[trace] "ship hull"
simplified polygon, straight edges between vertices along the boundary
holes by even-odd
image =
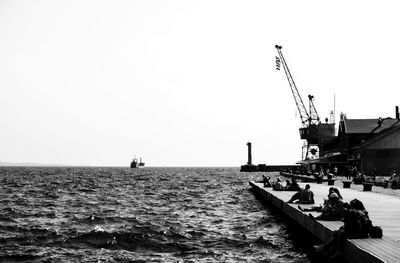
[[[140,161],[139,163],[136,158],[131,162],[130,167],[133,168],[143,168],[145,165],[145,163]]]

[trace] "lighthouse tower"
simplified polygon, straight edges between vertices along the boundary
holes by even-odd
[[[246,144],[248,147],[248,160],[246,165],[242,165],[240,171],[243,172],[255,172],[259,169],[258,168],[257,166],[252,164],[252,156],[251,149],[252,145],[251,142],[249,142]]]
[[[249,142],[247,143],[248,149],[248,158],[247,165],[252,165],[252,159],[251,146],[251,142]]]

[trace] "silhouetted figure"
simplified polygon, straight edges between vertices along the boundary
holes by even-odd
[[[321,214],[314,218],[318,220],[323,220],[327,221],[331,220],[335,221],[337,220],[341,220],[343,216],[343,202],[336,193],[332,192],[329,197],[329,198],[324,200],[324,202],[323,206],[320,206],[308,208],[302,208],[301,206],[297,207],[302,211],[314,211],[321,212]],[[311,214],[309,216],[313,217]]]
[[[377,180],[376,179],[377,171],[376,172],[376,167],[374,167],[372,174],[373,181]]]
[[[314,195],[312,191],[310,189],[310,185],[308,184],[306,184],[305,188],[301,190],[294,194],[290,200],[289,199],[288,203],[295,203],[293,202],[304,204],[313,204],[315,203],[314,199]],[[297,201],[295,200],[299,200]]]
[[[280,191],[284,190],[283,189],[283,187],[281,179],[278,177],[276,181],[273,186],[273,190]]]
[[[289,180],[285,181],[287,182],[287,184],[284,190],[289,191],[300,191],[301,189],[301,188],[294,177],[292,177],[291,182]]]
[[[268,176],[264,176],[263,174],[262,178],[263,176],[263,181],[264,187],[272,187],[271,178]]]

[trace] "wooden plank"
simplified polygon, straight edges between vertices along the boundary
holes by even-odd
[[[340,188],[340,191],[346,203],[356,198],[362,201],[368,211],[373,224],[381,226],[383,230],[384,237],[380,239],[374,239],[370,238],[364,239],[352,239],[347,241],[345,246],[344,255],[347,261],[352,263],[373,262],[399,262],[400,256],[400,227],[399,223],[400,215],[400,197],[372,192],[365,192],[361,190],[356,190],[348,188]],[[264,188],[262,183],[250,182],[250,185],[260,191],[271,197],[267,200],[306,229],[313,235],[325,242],[331,238],[333,231],[337,230],[344,223],[340,221],[322,221],[313,219],[308,216],[310,212],[301,212],[298,208],[298,204],[290,204],[286,203],[295,192],[281,191],[274,191],[270,188]],[[322,184],[309,183],[314,194],[314,198],[317,205],[323,204],[324,198],[327,198],[328,191],[329,187],[326,183]],[[320,213],[311,212],[315,217]],[[310,207],[313,205],[300,205],[304,207]],[[299,183],[303,188],[306,183]]]

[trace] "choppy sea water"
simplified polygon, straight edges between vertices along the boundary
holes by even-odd
[[[291,231],[278,215],[265,208],[253,195],[248,184],[249,180],[260,180],[260,173],[240,173],[237,168],[147,168],[141,169],[119,168],[33,167],[0,167],[0,262],[303,262],[307,263],[311,262],[303,248],[292,237]]]

